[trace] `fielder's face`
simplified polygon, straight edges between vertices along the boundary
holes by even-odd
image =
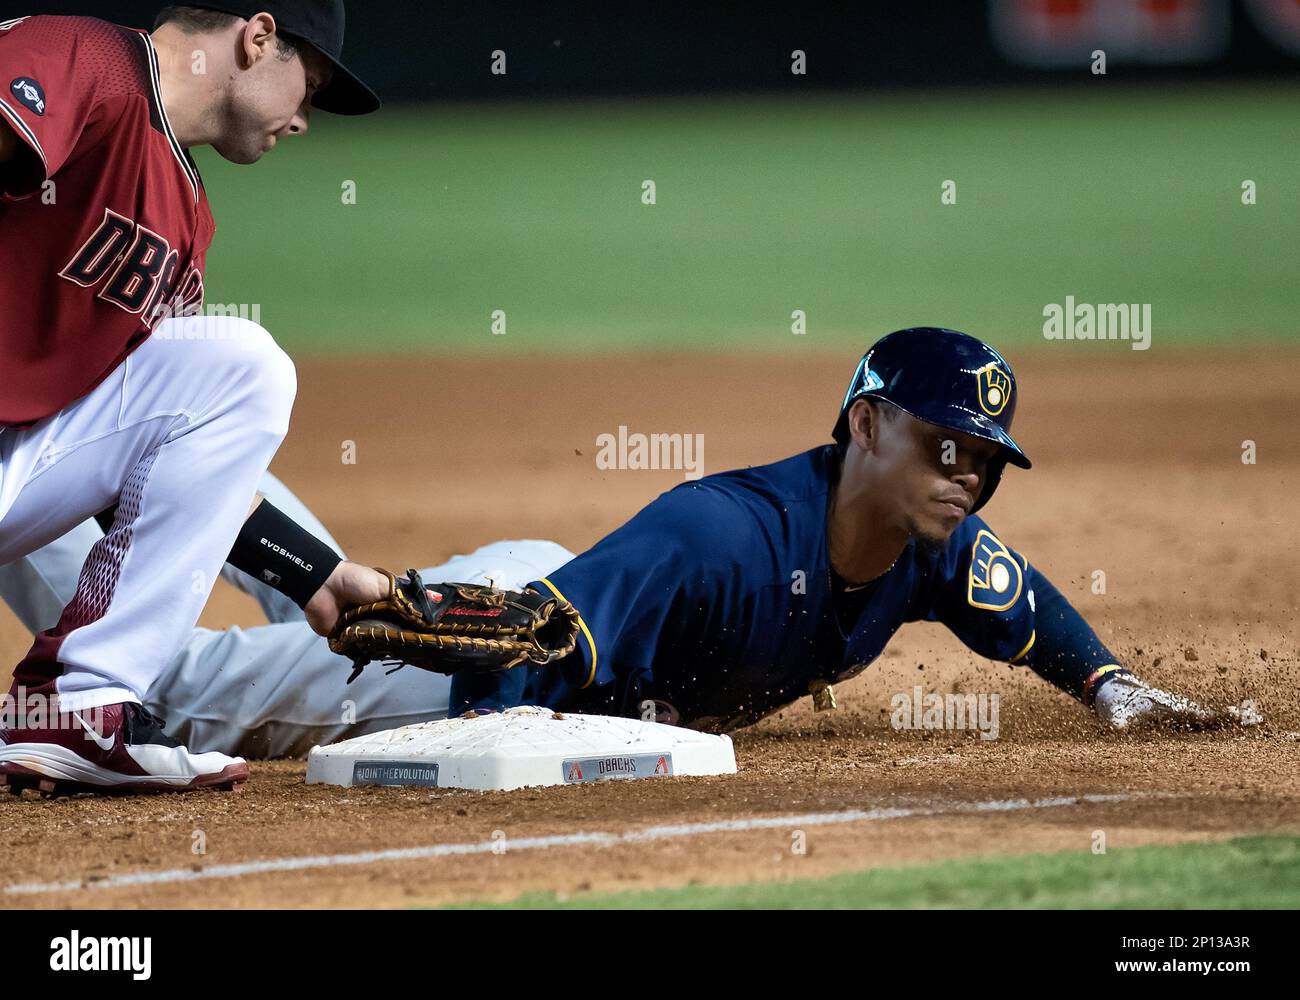
[[[328,83],[332,68],[327,59],[307,43],[299,43],[297,50],[287,58],[279,49],[273,33],[258,32],[255,18],[240,34],[239,43],[244,47],[245,65],[232,76],[224,105],[220,140],[212,144],[220,155],[234,163],[247,164],[255,162],[286,135],[302,134],[307,131],[311,100],[314,94]]]

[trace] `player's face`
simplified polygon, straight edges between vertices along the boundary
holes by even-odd
[[[222,140],[212,144],[219,154],[232,162],[247,164],[255,162],[285,136],[306,133],[312,96],[328,82],[331,65],[318,51],[303,42],[288,59],[283,58],[272,41],[269,50],[233,80],[227,106]]]
[[[922,547],[941,548],[969,512],[978,498],[986,480],[988,465],[997,455],[998,447],[994,442],[920,421],[901,412],[895,420],[885,422],[882,428],[882,446],[888,439],[892,468],[890,477],[899,511],[910,534]]]

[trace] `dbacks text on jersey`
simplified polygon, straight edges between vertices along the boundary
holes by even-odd
[[[163,318],[189,315],[201,306],[203,298],[203,280],[201,271],[191,263],[182,280],[176,281],[179,255],[162,236],[109,209],[105,209],[101,224],[59,273],[60,277],[89,290],[101,286],[97,297],[133,314],[140,314],[150,330]]]

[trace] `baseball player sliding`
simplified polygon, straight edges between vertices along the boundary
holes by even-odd
[[[106,526],[64,582],[60,612],[44,621],[0,712],[0,782],[14,789],[127,791],[235,786],[249,776],[245,760],[218,752],[191,752],[139,703],[187,642],[216,577],[227,559],[278,589],[316,629],[329,631],[343,606],[384,593],[385,577],[345,562],[254,491],[286,431],[296,387],[294,366],[265,330],[243,319],[202,316],[204,263],[215,225],[190,147],[209,144],[231,162],[253,163],[285,136],[305,133],[311,108],[358,115],[377,109],[378,99],[340,64],[344,12],[341,0],[229,0],[164,9],[152,34],[89,18],[34,16],[0,22],[0,467],[0,564],[27,556],[95,514]]]
[[[314,745],[418,721],[526,704],[606,714],[628,714],[715,731],[747,725],[807,694],[827,702],[830,685],[866,669],[906,621],[942,621],[972,649],[992,659],[1026,666],[1091,708],[1106,726],[1120,730],[1161,722],[1193,727],[1260,721],[1249,707],[1215,711],[1139,681],[1114,655],[1038,569],[1004,543],[975,512],[993,496],[1008,462],[1027,469],[1030,462],[1010,434],[1017,389],[1012,369],[996,351],[972,337],[950,330],[917,327],[885,336],[861,359],[845,396],[831,443],[774,464],[706,477],[667,492],[591,549],[575,557],[549,541],[500,542],[395,584],[391,600],[343,614],[330,642],[313,633],[294,604],[228,566],[227,576],[258,598],[273,624],[247,630],[199,631],[148,692],[147,703],[204,744],[251,756],[297,755]],[[0,569],[0,593],[33,630],[58,607],[83,551],[99,534],[93,522],[21,562]],[[372,656],[403,658],[432,670],[366,671],[349,687],[345,661],[329,645],[361,663]],[[269,499],[324,539],[327,532],[283,486],[267,476],[262,488]],[[523,590],[529,601],[468,587],[424,586],[423,579]],[[576,608],[573,630],[563,611]]]

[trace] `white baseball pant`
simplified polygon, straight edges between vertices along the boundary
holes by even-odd
[[[117,516],[108,533],[81,549],[75,575],[59,579],[61,615],[43,615],[33,649],[15,671],[16,683],[58,695],[61,709],[73,712],[118,702],[140,701],[187,641],[247,513],[259,480],[287,430],[296,387],[294,365],[263,328],[237,317],[186,317],[166,321],[90,393],[32,427],[0,430],[0,564],[26,557],[116,502]]]
[[[330,652],[325,640],[310,630],[300,609],[291,600],[229,565],[222,571],[227,580],[256,599],[271,625],[215,631],[195,627],[184,647],[152,685],[144,700],[146,707],[167,720],[167,729],[192,747],[255,758],[304,755],[313,746],[399,726],[446,717],[451,678],[408,666],[389,676],[382,664],[371,664],[353,684],[347,685],[351,662]],[[76,584],[77,567],[102,534],[93,519],[33,554],[0,569],[0,595],[30,629],[36,630],[55,617]],[[550,540],[499,541],[421,572],[425,580],[487,583],[514,590],[549,574],[574,557],[572,553]],[[268,472],[258,490],[297,523],[343,553],[321,523],[290,490]]]

